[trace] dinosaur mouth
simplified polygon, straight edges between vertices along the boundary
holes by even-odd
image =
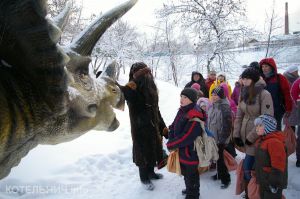
[[[120,123],[119,122],[116,118],[116,116],[107,130],[108,131],[113,131],[118,128]]]

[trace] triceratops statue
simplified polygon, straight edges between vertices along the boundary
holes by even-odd
[[[57,44],[61,36],[61,32],[68,14],[52,20],[46,18],[46,2],[42,0],[0,0],[0,179],[8,175],[12,167],[16,166],[28,152],[39,144],[56,144],[72,140],[92,129],[111,131],[115,130],[119,125],[112,107],[120,109],[124,108],[124,100],[119,88],[115,83],[116,71],[113,63],[101,74],[99,82],[89,76],[88,66],[91,60],[90,55],[96,43],[109,26],[128,11],[138,0],[130,0],[101,16],[80,33],[68,47],[61,47]]]

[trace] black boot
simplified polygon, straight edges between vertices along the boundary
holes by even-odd
[[[154,167],[147,167],[148,175],[149,179],[157,180],[158,179],[162,179],[163,177],[163,175],[159,173],[155,173],[154,171]]]
[[[200,194],[199,195],[200,181],[198,172],[196,172],[193,174],[191,173],[186,176],[184,176],[185,179],[186,189],[185,193],[186,197],[184,198],[189,199],[198,199]],[[184,193],[183,190],[182,193]]]
[[[139,171],[140,179],[142,184],[146,190],[152,190],[154,189],[154,185],[153,184],[150,180],[149,176],[148,175],[148,168],[139,167]]]
[[[248,186],[249,182],[247,181],[245,181],[245,195],[243,196],[245,199],[249,199],[248,194]]]
[[[217,175],[219,174],[214,174],[216,175],[211,176],[211,179],[215,181],[218,180],[220,180],[219,176]]]
[[[221,188],[221,189],[225,189],[228,188],[229,184],[230,186],[230,181],[222,183]]]
[[[296,163],[296,167],[300,167],[300,160],[297,160]]]

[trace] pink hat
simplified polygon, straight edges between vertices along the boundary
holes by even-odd
[[[191,88],[193,88],[198,91],[200,91],[201,86],[197,83],[193,83],[195,84],[192,84]]]
[[[224,91],[224,95],[228,98],[230,98],[229,94],[229,90],[228,85],[226,82],[224,82],[220,84],[220,87],[222,87]]]

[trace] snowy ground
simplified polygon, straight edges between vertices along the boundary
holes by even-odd
[[[48,199],[83,199],[81,198],[102,199],[147,199],[153,198],[176,199],[185,198],[181,195],[181,191],[184,187],[183,178],[172,173],[168,173],[164,167],[160,172],[164,175],[164,179],[158,181],[154,181],[155,191],[148,191],[144,190],[139,181],[139,177],[137,167],[132,163],[130,126],[127,106],[125,112],[116,112],[121,123],[120,127],[114,132],[104,132],[92,131],[71,142],[61,144],[54,146],[39,146],[32,150],[21,162],[17,167],[13,168],[11,174],[0,182],[0,199],[10,199],[14,198],[23,199],[33,199],[37,198]],[[179,106],[179,94],[181,89],[175,87],[168,83],[157,81],[160,93],[160,109],[167,125],[171,123]],[[242,198],[239,196],[235,196],[235,172],[231,172],[232,183],[228,189],[224,190],[220,190],[220,182],[211,181],[210,177],[215,172],[209,172],[201,175],[201,186],[200,188],[201,198],[227,199]],[[295,153],[289,159],[289,183],[288,188],[284,193],[288,199],[300,199],[300,169],[295,167]],[[243,157],[239,154],[238,160]]]

